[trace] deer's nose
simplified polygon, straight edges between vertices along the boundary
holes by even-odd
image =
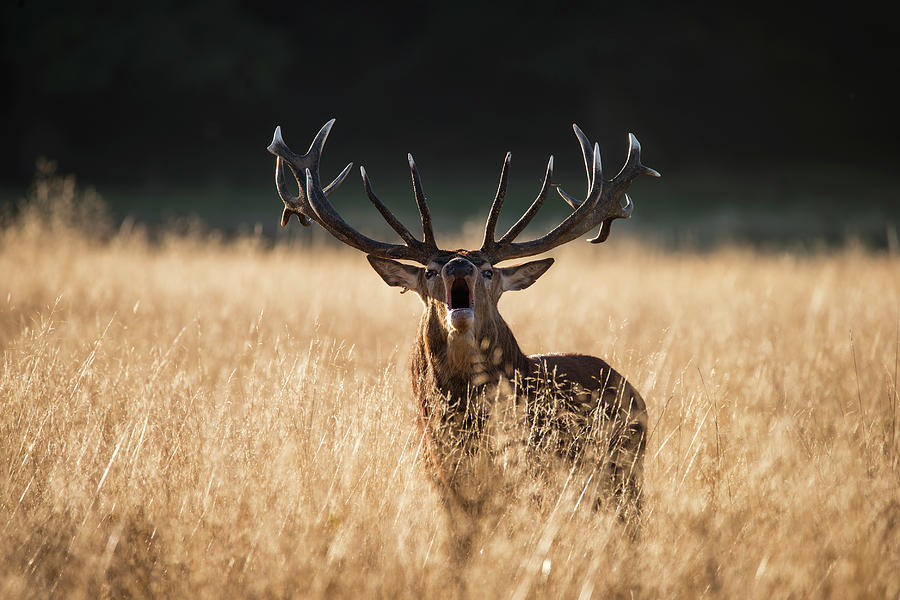
[[[453,259],[447,263],[444,269],[446,275],[450,277],[464,277],[472,275],[474,272],[474,267],[470,262],[463,259]]]

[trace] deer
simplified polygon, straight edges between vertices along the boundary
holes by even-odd
[[[604,494],[597,497],[597,507],[610,498],[622,519],[640,514],[643,462],[648,422],[646,403],[631,382],[599,357],[573,353],[525,355],[497,308],[502,293],[527,289],[555,263],[553,257],[502,267],[503,262],[539,255],[574,240],[599,226],[598,234],[586,241],[595,244],[607,241],[613,220],[630,218],[634,205],[626,191],[637,175],[661,176],[640,162],[641,145],[632,133],[625,165],[613,179],[603,180],[599,148],[573,123],[573,128],[583,155],[588,188],[582,201],[552,183],[553,155],[549,159],[539,193],[525,213],[498,239],[495,229],[506,195],[511,155],[507,152],[479,250],[438,248],[422,182],[412,155],[407,157],[424,237],[417,239],[376,195],[364,166],[359,168],[366,196],[403,243],[380,242],[359,232],[344,220],[328,198],[347,178],[353,163],[348,164],[331,183],[323,187],[320,178],[320,157],[335,120],[330,120],[321,128],[304,155],[295,154],[284,141],[279,125],[267,150],[275,156],[275,185],[284,206],[280,225],[286,226],[294,214],[304,227],[315,223],[344,244],[365,253],[371,266],[387,285],[416,292],[424,307],[410,355],[410,376],[425,465],[447,508],[477,515],[484,499],[473,491],[472,472],[464,468],[467,458],[476,452],[501,389],[513,389],[512,395],[528,421],[528,445],[536,447],[551,445],[554,453],[571,462],[586,462],[592,478],[604,481]],[[572,211],[547,234],[528,241],[516,241],[541,208],[553,186]],[[296,195],[287,185],[287,168],[298,184]]]

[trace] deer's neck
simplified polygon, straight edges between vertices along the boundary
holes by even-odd
[[[516,371],[527,372],[530,364],[506,323],[495,309],[487,318],[478,318],[473,328],[463,333],[448,330],[444,322],[444,317],[436,306],[427,307],[421,321],[412,358],[412,376],[417,389],[416,381],[437,389],[443,395],[464,396],[481,387],[497,384],[501,378],[513,379]]]

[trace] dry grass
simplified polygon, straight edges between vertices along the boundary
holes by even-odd
[[[900,592],[900,504],[897,400],[900,261],[855,250],[803,257],[724,249],[710,254],[671,253],[614,238],[601,248],[573,245],[533,289],[508,295],[500,306],[526,351],[576,350],[604,356],[637,383],[648,402],[652,427],[646,464],[646,512],[639,539],[631,541],[608,515],[575,510],[566,498],[546,509],[512,492],[466,562],[452,561],[441,507],[421,471],[405,364],[419,310],[418,300],[385,287],[358,253],[328,249],[262,248],[251,239],[230,243],[174,237],[152,246],[135,233],[101,242],[73,231],[65,214],[46,223],[30,211],[3,231],[0,248],[0,597],[61,597],[509,597],[897,597]]]

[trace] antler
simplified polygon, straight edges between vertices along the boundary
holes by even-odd
[[[423,226],[424,241],[419,241],[409,231],[375,195],[364,167],[359,167],[368,198],[388,223],[403,239],[404,245],[381,242],[367,237],[346,223],[327,198],[344,180],[352,166],[352,162],[326,187],[322,189],[319,177],[319,164],[323,147],[335,120],[331,119],[320,129],[305,155],[297,155],[287,146],[282,137],[280,127],[276,127],[272,143],[266,149],[276,157],[275,184],[279,194],[285,205],[281,222],[282,226],[287,225],[291,214],[296,214],[303,225],[308,226],[313,220],[342,242],[366,253],[386,258],[408,259],[425,264],[428,258],[437,251],[430,215],[421,183],[413,158],[409,154],[409,162],[415,195]],[[285,181],[284,166],[286,162],[299,186],[299,193],[296,197],[288,190]]]
[[[599,146],[595,143],[592,150],[589,140],[577,125],[573,124],[574,131],[581,147],[587,176],[587,195],[583,201],[578,200],[557,187],[558,194],[575,210],[552,230],[540,238],[525,242],[513,241],[531,221],[542,205],[551,184],[554,157],[550,157],[540,193],[526,212],[498,241],[494,239],[496,224],[506,193],[510,155],[507,154],[501,173],[500,183],[486,223],[482,251],[490,257],[492,263],[544,253],[583,235],[596,226],[601,225],[597,236],[587,241],[598,243],[605,241],[609,235],[611,223],[616,218],[629,218],[633,210],[633,203],[625,191],[638,175],[645,174],[659,178],[660,173],[640,163],[640,145],[634,134],[629,134],[630,147],[626,163],[618,174],[611,180],[603,181]],[[621,206],[621,200],[624,195],[625,205]]]

